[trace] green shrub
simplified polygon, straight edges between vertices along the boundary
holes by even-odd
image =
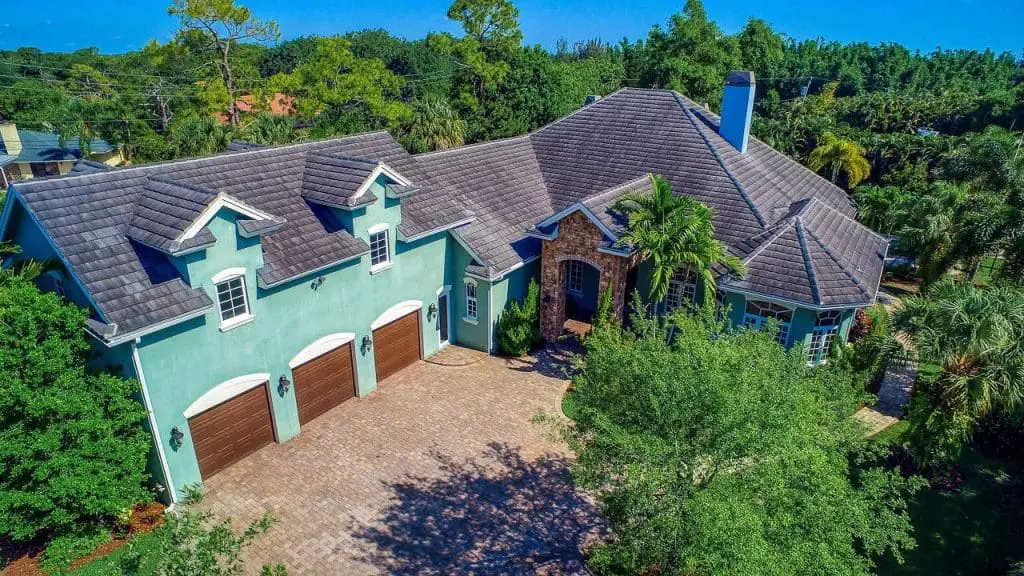
[[[140,423],[147,417],[143,406],[132,398],[139,388],[137,382],[109,374],[91,372],[85,367],[91,351],[83,330],[88,311],[67,304],[53,294],[42,294],[28,278],[10,274],[0,284],[0,535],[19,541],[75,534],[82,527],[115,520],[126,508],[152,497],[145,489],[146,461],[152,442]]]
[[[522,304],[515,300],[510,300],[498,318],[497,335],[499,350],[505,354],[519,356],[530,352],[540,341],[539,314],[539,287],[536,280],[530,280],[527,296]]]
[[[47,574],[58,574],[65,573],[70,567],[72,562],[91,553],[99,546],[111,540],[111,532],[104,528],[92,527],[81,531],[57,537],[48,545],[41,558],[41,567]]]

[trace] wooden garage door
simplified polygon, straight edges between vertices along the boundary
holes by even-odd
[[[267,385],[264,383],[189,419],[189,424],[201,475],[206,479],[274,440]]]
[[[305,424],[332,408],[356,395],[352,357],[352,345],[348,343],[292,369],[298,408],[300,425]]]
[[[413,363],[421,357],[420,320],[420,311],[417,310],[373,331],[374,352],[377,378],[378,382],[386,378]]]

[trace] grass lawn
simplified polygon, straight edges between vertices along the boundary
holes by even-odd
[[[972,448],[966,448],[958,465],[964,477],[965,484],[959,493],[941,493],[925,488],[915,496],[911,511],[918,547],[905,555],[905,563],[900,565],[888,557],[879,562],[877,574],[881,576],[914,575],[1005,575],[1010,562],[1024,560],[1024,481],[1018,471],[1013,471],[1003,463],[987,458]],[[899,434],[898,429],[889,435]]]
[[[129,546],[135,546],[141,553],[143,558],[140,573],[144,575],[153,573],[156,556],[155,551],[159,546],[162,539],[166,537],[165,528],[160,527],[148,533],[139,535],[132,540],[130,544],[122,547],[108,555],[94,561],[71,572],[71,576],[119,576],[123,573],[117,569],[118,561],[127,553]]]
[[[1004,264],[1004,259],[990,256],[982,259],[981,264],[975,277],[975,283],[981,283],[988,284],[992,282]]]

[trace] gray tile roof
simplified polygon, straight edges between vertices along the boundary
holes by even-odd
[[[211,305],[203,290],[189,288],[161,251],[154,249],[169,237],[169,231],[155,226],[162,223],[172,230],[180,228],[178,220],[152,214],[149,223],[143,214],[136,221],[136,208],[150,206],[154,187],[164,187],[169,198],[187,197],[183,190],[205,190],[227,195],[286,221],[276,230],[267,232],[242,223],[243,230],[261,234],[265,265],[257,272],[261,285],[272,286],[369,252],[367,244],[342,230],[328,231],[301,196],[307,156],[310,152],[371,158],[387,164],[422,188],[401,201],[402,219],[399,231],[411,238],[473,217],[387,133],[378,132],[318,142],[244,150],[215,156],[55,178],[17,182],[13,188],[45,228],[96,304],[103,324],[117,324],[114,337],[199,311]],[[129,231],[140,236],[147,234],[145,243],[129,238]],[[202,232],[195,242],[213,239]],[[177,209],[189,211],[185,198]]]
[[[817,306],[865,304],[873,299],[881,273],[879,237],[852,219],[856,211],[846,192],[751,136],[746,153],[740,153],[718,134],[719,117],[670,90],[623,89],[529,135],[416,157],[452,186],[459,199],[481,215],[461,235],[482,261],[474,263],[476,273],[498,274],[520,261],[536,256],[538,248],[520,242],[515,230],[532,230],[539,223],[579,201],[611,228],[621,230],[625,223],[608,209],[631,183],[643,183],[648,172],[666,176],[676,193],[694,197],[714,209],[717,236],[736,254],[743,256],[760,249],[742,281],[731,281],[734,287]]]
[[[68,175],[76,175],[108,171],[115,168],[103,163],[85,159],[77,161],[69,172]],[[2,165],[2,161],[0,161],[0,165]]]
[[[369,172],[382,162],[412,183],[387,191],[402,196],[400,237],[410,239],[451,227],[477,258],[466,270],[491,278],[539,254],[540,241],[524,234],[531,227],[579,201],[611,228],[625,225],[607,209],[625,190],[644,188],[647,173],[662,174],[677,193],[692,196],[714,208],[717,235],[737,254],[749,259],[747,277],[730,281],[737,288],[820,306],[866,303],[875,296],[885,242],[852,219],[854,209],[843,191],[752,137],[746,155],[737,152],[717,134],[718,118],[673,91],[623,89],[531,134],[413,157],[385,132],[279,147],[260,147],[234,142],[227,153],[218,156],[16,183],[16,191],[41,222],[97,304],[106,333],[123,334],[211,307],[204,291],[189,289],[162,252],[194,210],[213,194],[227,195],[281,219],[278,223],[240,222],[243,233],[262,236],[265,265],[257,272],[261,286],[273,286],[367,253],[369,247],[343,230],[327,226],[314,212],[315,203],[347,203]],[[214,239],[199,234],[190,246]]]

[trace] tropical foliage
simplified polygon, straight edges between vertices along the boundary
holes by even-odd
[[[715,238],[712,209],[688,196],[673,194],[670,183],[662,176],[651,174],[650,178],[652,190],[650,194],[639,192],[628,193],[616,202],[615,208],[628,216],[628,226],[619,243],[635,247],[642,259],[650,261],[651,271],[650,299],[655,302],[663,302],[668,294],[670,280],[676,272],[684,268],[695,271],[704,286],[705,303],[713,302],[716,286],[714,267],[721,263],[736,273],[742,273],[743,267],[740,260],[727,252],[723,244]]]
[[[810,154],[808,160],[808,167],[815,171],[825,170],[833,182],[837,182],[841,173],[844,175],[848,188],[854,188],[870,175],[871,165],[865,157],[866,152],[864,148],[857,143],[837,137],[829,131],[823,134],[819,145]]]
[[[579,456],[573,470],[575,480],[598,491],[602,508],[616,536],[597,550],[589,563],[599,574],[871,574],[874,560],[886,552],[896,554],[913,546],[905,499],[921,482],[873,463],[860,430],[850,418],[860,396],[853,386],[836,385],[851,379],[837,366],[808,370],[800,352],[787,353],[770,334],[753,331],[730,335],[711,329],[698,317],[676,314],[669,318],[676,328],[673,344],[666,344],[666,326],[639,314],[631,331],[623,333],[614,328],[596,329],[587,340],[581,371],[573,382],[573,424],[564,432]]]
[[[27,275],[7,272],[0,283],[0,487],[0,535],[17,540],[62,536],[121,517],[131,506],[150,497],[144,486],[147,479],[146,462],[151,445],[148,433],[140,426],[147,413],[133,397],[138,391],[138,384],[133,380],[85,368],[92,352],[83,330],[88,312],[63,302],[56,294],[42,294]]]
[[[998,408],[1016,409],[1024,405],[1024,292],[1010,287],[977,288],[972,285],[945,279],[927,288],[923,295],[903,298],[894,314],[893,323],[896,333],[925,367],[925,377],[919,378],[909,412],[912,427],[911,444],[919,461],[926,465],[944,465],[956,460],[963,445],[970,437],[977,420]]]
[[[528,353],[540,343],[540,295],[539,286],[535,279],[531,279],[527,293],[522,303],[515,299],[510,299],[505,308],[498,317],[496,337],[499,349],[504,354],[520,356]]]

